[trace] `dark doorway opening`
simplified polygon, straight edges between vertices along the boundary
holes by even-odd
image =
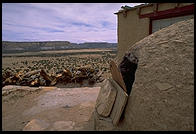
[[[125,84],[126,86],[128,96],[129,95],[130,95],[132,88],[132,86],[134,82],[135,78],[135,74],[138,64],[138,58],[132,53],[127,53],[129,54],[125,54],[125,57],[124,55],[123,59],[119,65],[120,70]]]

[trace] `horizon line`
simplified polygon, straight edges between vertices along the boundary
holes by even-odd
[[[67,41],[66,40],[64,41],[58,40],[60,41],[8,41],[2,40],[2,42],[22,42],[20,43],[25,42],[67,42],[79,44],[86,43],[116,43],[118,42],[114,42],[100,41],[94,41],[90,42],[92,41],[82,42],[77,42],[79,43]]]

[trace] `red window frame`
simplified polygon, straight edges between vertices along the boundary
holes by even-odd
[[[149,34],[152,34],[152,21],[155,20],[168,18],[175,17],[183,16],[188,15],[194,14],[194,4],[190,5],[189,5],[181,7],[175,7],[175,8],[162,11],[157,11],[157,10],[154,12],[146,14],[139,14],[139,18],[146,18],[146,17],[150,18],[149,29]]]

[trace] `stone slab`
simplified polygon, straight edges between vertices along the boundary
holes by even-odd
[[[110,63],[110,68],[113,80],[117,82],[124,91],[127,92],[125,84],[121,73],[116,64],[112,59]]]
[[[101,117],[95,110],[94,117],[94,129],[98,131],[109,131],[115,128],[114,127],[114,126],[112,122],[112,119],[108,117],[107,118],[103,117]]]
[[[113,86],[111,83],[111,80],[110,79],[106,79],[103,83],[99,93],[98,97],[96,101],[96,105],[95,107],[99,115],[104,116],[102,117],[106,117],[110,115],[113,105],[114,104],[117,92],[117,91]]]
[[[23,86],[9,85],[5,86],[2,88],[2,93],[3,97],[5,95],[7,95],[13,92],[18,91],[36,91],[41,89],[39,87],[35,87]]]
[[[128,97],[127,93],[114,81],[112,79],[111,83],[112,82],[114,86],[117,90],[117,94],[115,102],[113,106],[113,108],[110,116],[112,120],[112,123],[115,125],[117,125],[119,121],[123,111],[126,105]]]

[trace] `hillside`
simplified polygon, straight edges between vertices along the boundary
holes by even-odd
[[[29,52],[37,51],[52,50],[59,50],[72,49],[76,49],[93,48],[115,48],[117,47],[117,43],[98,42],[90,42],[82,43],[76,44],[78,43],[72,43],[68,41],[55,41],[37,42],[16,42],[2,41],[2,52],[5,53],[12,53]]]

